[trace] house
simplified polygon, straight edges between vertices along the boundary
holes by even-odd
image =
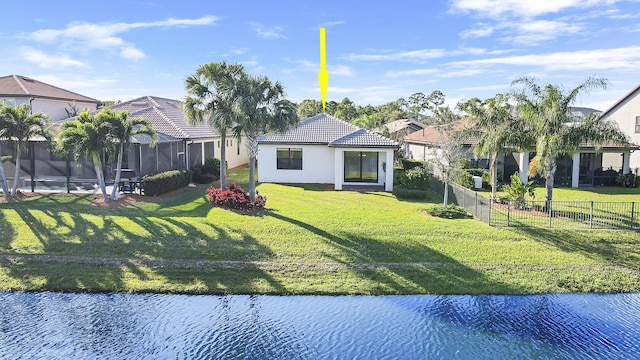
[[[404,137],[412,133],[423,129],[426,125],[417,121],[409,119],[399,119],[375,128],[371,130],[398,142],[400,145],[401,154],[404,156],[408,151],[407,147],[404,143]]]
[[[160,143],[154,150],[144,146],[137,146],[134,150],[133,161],[128,164],[129,168],[133,169],[140,174],[149,174],[164,171],[170,168],[176,168],[176,163],[181,168],[192,168],[197,165],[203,165],[205,160],[210,157],[220,158],[220,152],[224,145],[227,167],[232,168],[247,164],[249,160],[245,136],[239,140],[230,136],[226,138],[225,144],[222,144],[220,135],[206,123],[192,127],[183,112],[183,101],[153,96],[145,96],[114,105],[109,108],[117,112],[128,111],[131,118],[140,117],[149,120],[157,133],[171,137],[176,140]]]
[[[297,127],[284,133],[268,134],[260,137],[258,158],[259,164],[259,178],[261,182],[292,183],[312,183],[333,184],[336,190],[341,190],[345,187],[360,186],[378,186],[386,191],[393,191],[393,174],[394,152],[399,147],[398,143],[371,131],[360,128],[352,124],[326,114],[320,114],[299,122]]]
[[[623,145],[611,143],[603,144],[597,153],[594,144],[583,143],[577,153],[572,156],[565,156],[558,158],[554,186],[562,187],[563,186],[577,188],[583,186],[611,185],[605,172],[610,168],[617,173],[619,171],[625,174],[629,172],[629,161],[630,151],[639,147],[633,144],[627,144]],[[407,151],[407,158],[423,161],[427,161],[438,155],[441,134],[434,126],[428,126],[421,130],[405,136],[404,141]],[[497,168],[498,174],[504,175],[499,180],[506,181],[511,174],[517,171],[523,183],[528,181],[528,169],[530,160],[535,156],[535,152],[515,152],[507,151],[497,155],[498,164]],[[477,142],[473,137],[463,140],[462,146],[467,152],[467,158],[475,160],[477,168],[489,169],[489,158],[474,158],[473,148]],[[617,168],[607,163],[606,158],[618,159]],[[463,127],[463,120],[455,128]]]
[[[150,121],[159,138],[158,144],[153,148],[149,146],[152,140],[148,135],[139,135],[133,138],[131,151],[123,156],[124,177],[139,177],[173,169],[192,168],[196,165],[203,165],[206,158],[214,156],[219,158],[222,146],[226,148],[226,159],[229,168],[240,166],[248,163],[248,152],[243,142],[231,137],[222,144],[219,134],[211,129],[207,123],[192,127],[184,115],[181,101],[152,96],[145,96],[117,104],[111,107],[115,112],[128,111],[131,117],[142,117]],[[68,190],[85,187],[90,187],[98,181],[92,162],[88,159],[83,160],[81,164],[74,164],[71,157],[61,157],[52,151],[42,139],[35,138],[30,141],[28,154],[22,158],[19,188]],[[3,103],[16,106],[25,103],[31,103],[33,112],[40,111],[46,113],[55,121],[52,126],[54,133],[64,122],[69,121],[66,110],[73,106],[79,111],[87,109],[96,114],[100,101],[21,76],[13,75],[0,78],[0,88]],[[15,175],[15,146],[9,146],[5,139],[1,145],[3,155],[11,158],[2,162],[6,177],[11,180]],[[115,179],[115,161],[104,161],[104,173],[107,181]]]
[[[621,130],[629,136],[632,143],[636,144],[640,144],[640,84],[622,97],[601,114],[602,121],[612,121],[617,123]],[[606,157],[604,161],[621,164],[617,166],[629,167],[637,170],[640,166],[640,152],[635,151],[630,154],[630,157],[626,158],[621,162],[619,158]]]
[[[97,110],[101,101],[80,94],[38,81],[29,77],[18,75],[0,76],[0,103],[13,106],[19,106],[25,104],[31,105],[32,113],[41,112],[47,114],[54,121],[60,120],[69,117],[68,112],[76,110],[80,111],[87,110]]]

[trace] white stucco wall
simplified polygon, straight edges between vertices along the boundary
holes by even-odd
[[[282,145],[262,144],[259,146],[258,159],[258,181],[263,182],[290,183],[315,183],[334,184],[334,149],[324,145]],[[276,161],[277,157],[276,152],[276,148],[302,148],[302,170],[276,169]]]
[[[35,98],[31,103],[32,109],[32,113],[41,112],[48,114],[52,121],[62,120],[68,117],[65,109],[71,110],[71,105],[75,105],[79,112],[86,110],[92,111],[97,110],[97,104],[91,103],[77,102],[56,100],[42,99]]]
[[[604,120],[615,121],[623,132],[624,132],[629,136],[632,143],[640,144],[640,133],[635,133],[635,126],[636,116],[640,116],[640,91],[638,91],[626,99],[602,119]],[[632,169],[640,167],[640,151],[636,151],[630,154],[630,166]]]

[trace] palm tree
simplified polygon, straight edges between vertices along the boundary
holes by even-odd
[[[242,80],[236,83],[237,87],[233,90],[235,101],[234,110],[239,116],[239,122],[235,129],[237,135],[242,133],[246,134],[249,159],[249,192],[251,200],[255,200],[255,162],[258,150],[258,138],[265,133],[284,131],[297,124],[298,120],[295,104],[284,98],[284,88],[279,82],[273,83],[266,77],[243,76]]]
[[[149,146],[156,146],[158,137],[156,133],[152,128],[152,124],[146,119],[142,118],[130,118],[127,111],[117,113],[110,109],[106,108],[99,112],[96,116],[97,122],[105,122],[109,124],[110,136],[115,145],[117,156],[117,164],[114,185],[110,198],[116,201],[119,197],[118,185],[121,177],[122,159],[124,152],[130,149],[132,138],[137,135],[145,134],[151,136],[153,139]]]
[[[236,122],[236,114],[231,108],[233,97],[229,90],[235,87],[233,83],[239,79],[244,72],[244,67],[240,64],[228,64],[224,61],[220,63],[212,63],[201,65],[194,74],[188,77],[185,82],[186,89],[189,95],[185,101],[185,113],[191,125],[206,123],[220,134],[222,144],[226,143],[226,137]],[[227,181],[226,168],[226,150],[224,145],[221,148],[220,160],[221,160],[220,172],[221,188],[225,189]]]
[[[3,162],[4,159],[2,153],[2,139],[6,137],[5,134],[7,128],[5,120],[4,121],[5,117],[1,111],[0,112],[0,181],[2,181],[2,186],[3,196],[8,199],[9,195],[9,191],[6,178],[4,171]],[[0,109],[3,107],[3,104],[0,104]]]
[[[108,201],[101,157],[101,155],[107,151],[112,151],[113,145],[111,134],[110,124],[105,121],[103,117],[94,116],[87,110],[82,112],[75,120],[64,123],[58,135],[58,146],[59,150],[68,154],[72,149],[75,162],[81,163],[83,159],[88,157],[92,159],[104,201]]]
[[[518,102],[518,115],[527,122],[532,134],[535,138],[536,160],[531,162],[536,165],[536,173],[545,178],[547,207],[551,202],[555,174],[557,167],[556,160],[559,156],[575,154],[582,143],[588,142],[598,149],[602,144],[610,141],[625,144],[629,142],[627,136],[621,132],[615,123],[599,120],[597,116],[586,118],[575,124],[570,108],[582,93],[588,93],[591,89],[606,88],[607,79],[590,77],[582,83],[568,92],[556,85],[548,84],[541,86],[537,84],[533,78],[523,77],[515,80],[512,84],[523,85],[525,88],[514,93]]]
[[[4,124],[4,135],[10,142],[15,141],[17,146],[16,157],[15,161],[16,167],[14,182],[11,191],[11,196],[15,196],[18,184],[21,166],[21,159],[27,150],[30,138],[37,135],[42,136],[49,142],[51,136],[47,128],[49,124],[49,119],[46,114],[39,112],[35,114],[31,114],[31,108],[29,104],[24,104],[17,107],[9,106],[5,106],[0,109],[1,116]]]
[[[482,101],[478,98],[474,98],[464,103],[460,104],[460,109],[466,112],[471,118],[473,135],[477,137],[478,141],[473,149],[476,156],[490,156],[491,160],[489,169],[491,181],[491,201],[495,201],[497,188],[497,158],[499,153],[509,149],[517,149],[522,147],[523,143],[527,143],[529,132],[523,131],[522,127],[523,121],[518,121],[511,116],[512,107],[507,96],[499,94],[494,97]]]

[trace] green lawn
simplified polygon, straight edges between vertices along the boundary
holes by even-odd
[[[586,201],[609,202],[640,202],[640,188],[606,187],[583,189],[565,188],[553,188],[553,200],[558,201]],[[544,186],[537,186],[535,190],[535,200],[545,200],[545,190]],[[490,189],[478,191],[478,192],[489,199],[491,193]],[[500,197],[504,197],[505,193],[500,191],[496,194]]]
[[[398,201],[391,194],[325,191],[323,186],[260,184],[258,190],[267,197],[268,211],[256,216],[243,215],[209,206],[204,195],[205,186],[189,189],[163,200],[144,202],[111,210],[92,207],[88,196],[60,194],[36,197],[0,205],[0,290],[125,292],[305,294],[457,294],[640,291],[640,234],[629,231],[580,231],[492,228],[474,219],[445,220],[424,215],[425,202]],[[245,188],[247,180],[246,170],[232,171],[232,177]]]

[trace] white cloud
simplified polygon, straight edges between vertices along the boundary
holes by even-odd
[[[631,47],[607,49],[587,50],[568,52],[558,52],[546,54],[536,54],[504,57],[453,62],[449,65],[462,67],[493,66],[502,66],[506,65],[517,66],[538,67],[548,71],[598,71],[615,69],[620,70],[636,70],[640,65],[640,46],[629,46]]]
[[[264,28],[261,24],[255,23],[251,23],[252,26],[256,34],[260,37],[268,39],[288,39],[283,33],[285,29],[281,26],[276,26],[269,28]]]
[[[171,18],[167,20],[154,22],[118,23],[111,23],[95,24],[84,22],[73,22],[69,24],[62,30],[54,29],[43,29],[27,34],[27,37],[35,41],[43,43],[57,44],[74,50],[79,49],[94,49],[117,48],[120,52],[121,56],[128,59],[139,59],[144,57],[144,53],[132,44],[115,35],[135,29],[143,28],[162,27],[181,27],[210,25],[217,21],[217,18],[213,16],[205,16],[195,19],[175,19]]]
[[[356,75],[355,73],[349,66],[341,64],[339,64],[332,66],[328,66],[327,70],[331,77],[332,76],[353,77],[357,76]]]
[[[123,48],[122,46],[120,53],[121,57],[128,59],[134,60],[138,60],[146,57],[146,55],[142,51],[131,46],[124,46]]]
[[[249,48],[243,47],[245,48],[237,48],[233,47],[231,50],[232,53],[237,55],[241,55],[246,53],[247,51],[248,53]]]
[[[42,51],[25,46],[20,49],[21,57],[27,61],[43,68],[78,67],[86,67],[86,64],[80,61],[73,59],[66,54],[50,55],[46,54]]]
[[[460,37],[464,39],[469,38],[477,38],[486,37],[492,35],[496,29],[493,27],[483,23],[484,24],[477,24],[478,26],[477,28],[473,29],[466,30],[460,33]]]
[[[451,0],[451,12],[474,12],[481,16],[492,17],[499,17],[505,15],[510,15],[522,17],[534,17],[546,14],[557,13],[568,9],[577,8],[582,9],[600,5],[609,5],[614,3],[618,0]]]
[[[447,51],[443,49],[422,49],[418,50],[399,52],[391,52],[376,54],[348,54],[343,58],[350,61],[421,61],[443,57],[447,55]]]
[[[393,78],[404,77],[422,76],[427,75],[432,75],[436,74],[441,71],[439,69],[431,68],[426,68],[424,69],[419,69],[399,71],[393,71],[387,72],[386,76]]]

